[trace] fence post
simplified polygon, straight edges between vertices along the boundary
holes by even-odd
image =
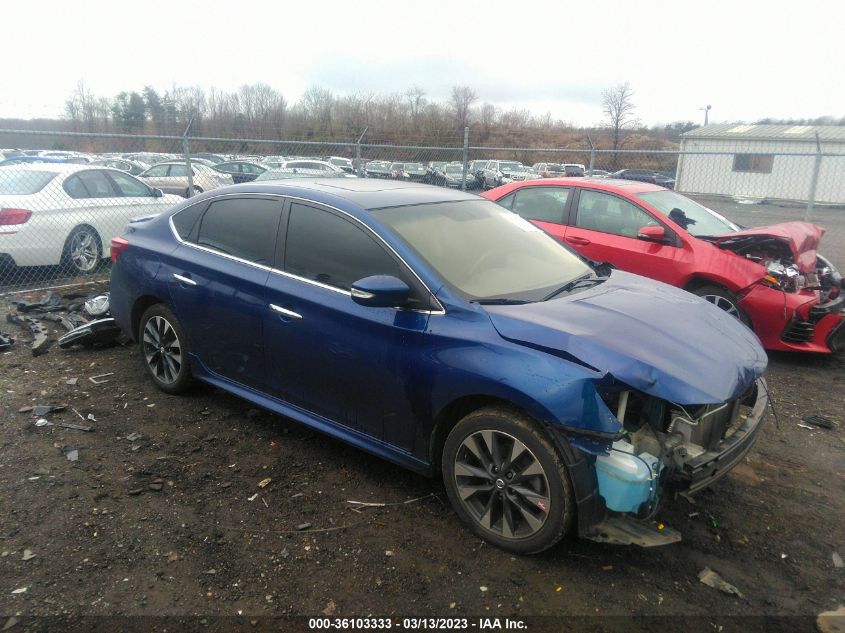
[[[357,176],[361,177],[365,177],[366,172],[363,168],[361,161],[361,144],[362,140],[367,132],[369,126],[366,126],[358,138],[356,142],[356,158],[355,163],[354,170]]]
[[[594,144],[589,134],[588,133],[587,138],[590,145],[589,171],[591,174],[594,168],[595,154],[596,149]]]
[[[819,175],[822,159],[821,147],[818,132],[815,133],[816,141],[816,152],[811,180],[810,188],[804,220],[808,222],[812,221],[813,210],[814,206]]]
[[[469,126],[466,126],[464,130],[463,151],[463,164],[462,177],[461,190],[466,192],[466,181],[468,169],[469,147]]]
[[[186,166],[188,181],[188,197],[193,197],[194,193],[194,189],[193,172],[189,149],[188,136],[190,129],[194,121],[194,117],[193,114],[188,124],[182,137],[182,148],[186,161]]]

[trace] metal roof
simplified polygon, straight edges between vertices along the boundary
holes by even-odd
[[[681,135],[685,139],[732,139],[794,141],[814,141],[817,132],[821,142],[845,142],[845,126],[801,125],[768,125],[727,123],[708,125],[691,130]]]

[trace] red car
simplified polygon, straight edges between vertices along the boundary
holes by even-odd
[[[653,184],[620,180],[560,178],[510,183],[481,194],[529,220],[587,258],[683,288],[714,303],[752,327],[767,350],[827,353],[845,348],[845,327],[843,321],[842,277],[826,259],[816,253],[824,229],[806,222],[791,222],[745,230],[719,214],[678,193]]]

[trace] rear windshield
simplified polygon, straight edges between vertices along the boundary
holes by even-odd
[[[38,171],[33,171],[10,168],[0,168],[0,195],[28,195],[36,193],[42,190],[57,174],[56,172]]]

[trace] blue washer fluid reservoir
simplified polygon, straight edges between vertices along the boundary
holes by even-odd
[[[654,499],[657,492],[658,479],[662,466],[657,457],[645,452],[635,455],[633,445],[626,441],[618,441],[613,444],[609,455],[598,455],[595,464],[599,493],[604,499],[608,509],[616,512],[637,513],[642,505]]]

